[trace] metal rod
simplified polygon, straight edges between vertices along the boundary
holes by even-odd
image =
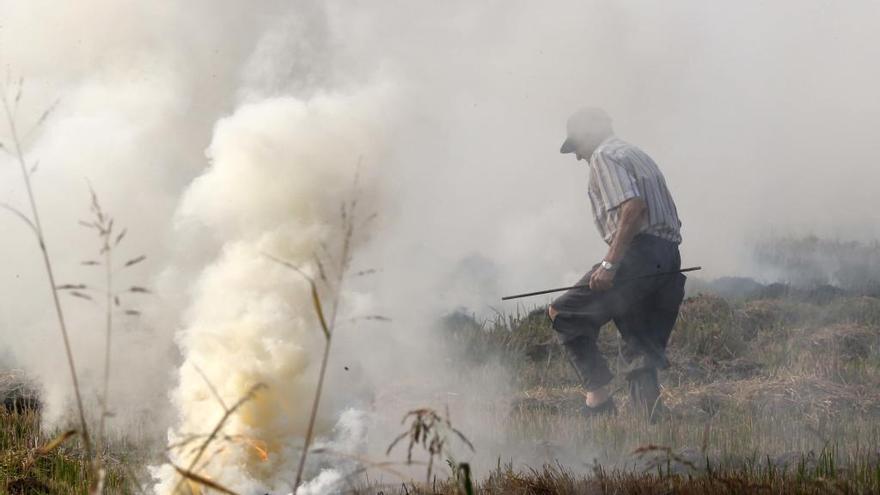
[[[589,285],[573,285],[575,286],[564,287],[544,290],[502,297],[502,301],[544,294],[564,291],[577,288],[589,288]],[[641,279],[688,272],[700,270],[702,266],[696,266],[673,271],[662,272],[643,275],[622,279],[616,282],[621,283]]]

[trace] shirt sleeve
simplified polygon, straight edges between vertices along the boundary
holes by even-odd
[[[596,182],[600,198],[605,211],[613,210],[629,199],[640,196],[636,178],[623,166],[605,153],[598,153],[594,162]]]

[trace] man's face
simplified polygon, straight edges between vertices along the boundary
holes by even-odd
[[[582,144],[579,144],[575,151],[575,156],[578,161],[584,160],[588,162],[592,154],[592,150],[586,150]]]
[[[588,134],[580,137],[576,142],[575,151],[575,155],[578,161],[584,160],[585,161],[589,161],[592,155],[599,143],[597,141],[599,140],[598,136]]]
[[[569,153],[573,152],[578,160],[589,161],[593,153],[605,138],[613,134],[610,118],[601,109],[593,108],[583,108],[571,116],[566,123],[566,131],[567,137],[560,152]]]

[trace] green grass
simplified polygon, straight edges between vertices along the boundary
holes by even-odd
[[[18,494],[86,494],[91,481],[88,472],[88,462],[84,457],[82,448],[74,438],[58,448],[44,454],[39,453],[38,449],[49,443],[55,435],[46,435],[41,431],[39,413],[34,410],[14,411],[10,412],[0,409],[0,479],[1,493]],[[106,474],[104,485],[106,494],[131,493],[133,486],[129,474],[131,468],[123,462],[112,459],[116,456],[106,455],[104,463]]]

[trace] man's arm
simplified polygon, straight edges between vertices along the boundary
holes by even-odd
[[[645,201],[638,196],[627,200],[619,206],[620,210],[620,224],[604,260],[616,265],[622,260],[632,240],[638,232],[647,209]],[[590,281],[590,289],[595,290],[607,290],[612,286],[615,272],[611,272],[599,267],[594,271]]]
[[[644,200],[640,198],[632,198],[623,203],[620,207],[620,225],[613,239],[609,250],[604,259],[610,263],[615,264],[619,263],[622,259],[632,240],[638,232],[647,209],[647,206]]]

